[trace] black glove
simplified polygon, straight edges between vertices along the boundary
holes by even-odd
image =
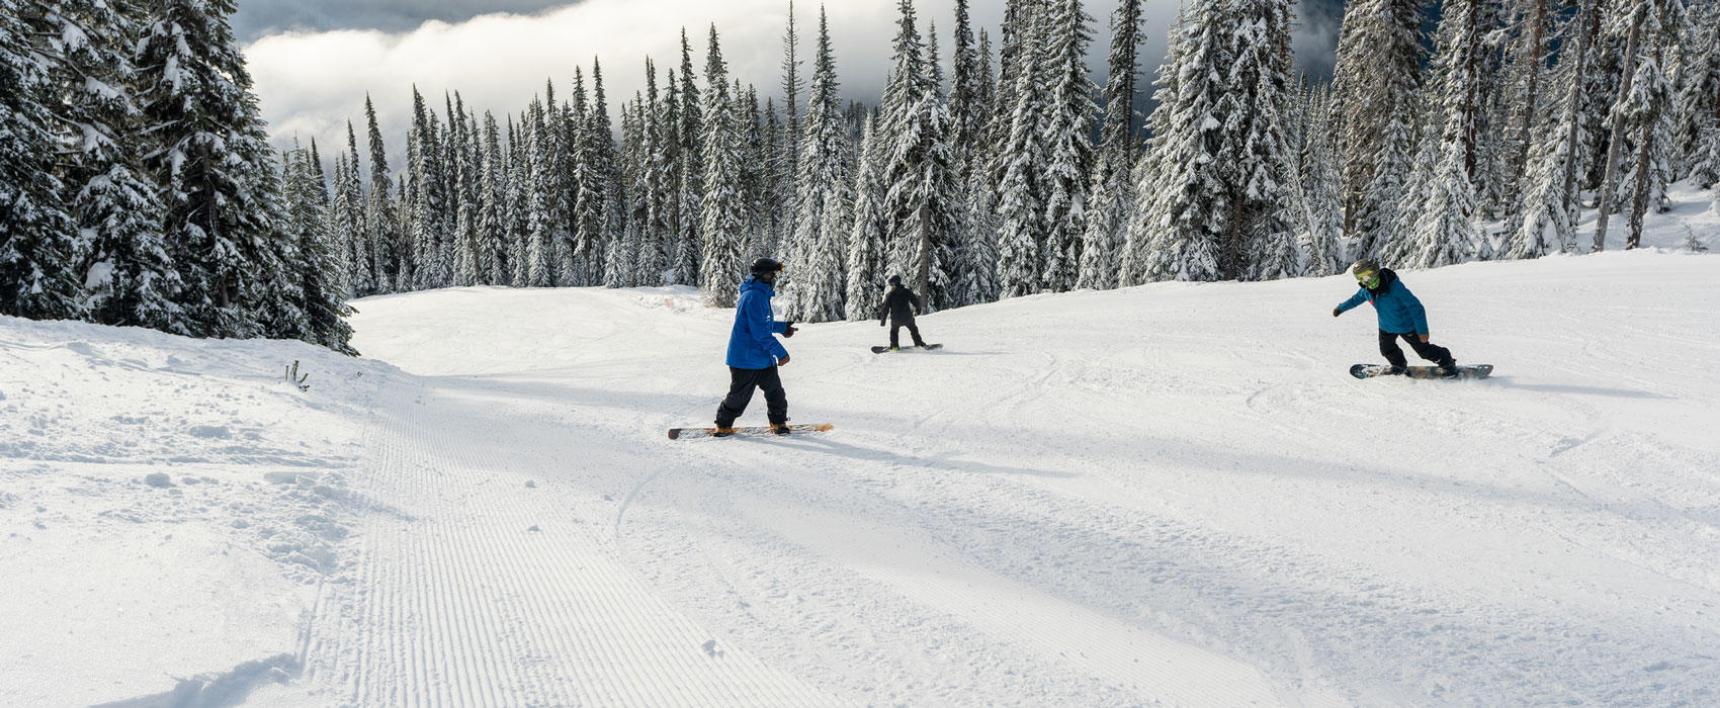
[[[1340,308],[1334,308],[1332,312],[1332,317],[1339,317],[1342,313]]]
[[[885,321],[881,319],[879,323],[880,327],[884,327],[886,323],[885,322]]]
[[[792,337],[797,330],[794,326],[793,321],[788,321],[785,325],[784,337]]]

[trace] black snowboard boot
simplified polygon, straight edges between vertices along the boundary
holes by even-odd
[[[1400,376],[1407,373],[1407,367],[1405,366],[1391,365],[1386,372],[1389,375]]]
[[[774,434],[779,435],[788,435],[792,433],[791,429],[787,423],[780,423],[778,424],[771,424],[771,429]]]
[[[1438,367],[1440,376],[1444,378],[1454,378],[1459,377],[1460,373],[1454,360],[1449,359],[1444,362],[1440,363]]]

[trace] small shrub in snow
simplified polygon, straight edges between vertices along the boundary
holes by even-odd
[[[1683,248],[1688,252],[1693,253],[1705,253],[1710,250],[1704,239],[1700,238],[1693,229],[1686,225],[1684,226],[1687,236],[1683,244]]]
[[[308,379],[308,373],[300,375],[299,370],[300,362],[296,359],[290,366],[286,367],[284,379],[288,383],[299,389],[302,392],[307,392],[310,388],[306,382]]]

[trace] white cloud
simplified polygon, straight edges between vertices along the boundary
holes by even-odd
[[[693,45],[695,68],[702,73],[708,28],[715,23],[732,75],[770,95],[778,94],[782,38],[788,0],[587,0],[534,15],[494,14],[453,23],[432,20],[410,31],[344,30],[287,33],[263,37],[245,49],[264,113],[278,142],[316,138],[329,158],[344,145],[344,123],[351,118],[360,134],[360,150],[364,153],[363,97],[368,91],[374,98],[391,155],[398,155],[411,112],[411,89],[414,83],[439,110],[444,92],[460,91],[469,109],[517,114],[550,78],[561,92],[567,90],[576,64],[589,71],[593,57],[601,58],[612,110],[642,86],[645,57],[655,58],[660,74],[679,65],[680,29],[685,26]],[[840,80],[848,97],[871,102],[881,94],[898,16],[896,0],[828,0],[827,5]],[[1148,0],[1139,67],[1149,80],[1162,55],[1168,29],[1178,10],[1177,0]],[[1089,0],[1085,7],[1093,18],[1094,40],[1088,59],[1096,80],[1102,82],[1110,37],[1109,20],[1118,0]],[[946,70],[954,21],[954,0],[916,0],[920,23],[936,22]],[[796,10],[807,74],[816,39],[818,4],[802,0]],[[1004,0],[971,0],[975,27],[989,27],[995,43]],[[1307,39],[1298,32],[1297,50],[1318,52]],[[1322,25],[1307,34],[1331,31]]]
[[[344,137],[344,123],[350,116],[362,135],[363,95],[373,94],[387,140],[399,141],[409,120],[413,83],[440,107],[442,92],[458,90],[477,111],[518,112],[551,78],[565,91],[577,64],[589,69],[593,56],[601,58],[612,105],[642,88],[644,58],[654,57],[660,73],[679,64],[679,29],[685,25],[693,44],[696,68],[702,73],[708,27],[715,22],[732,74],[773,95],[780,80],[781,39],[788,5],[786,0],[590,0],[537,15],[488,15],[453,24],[433,21],[407,33],[347,30],[274,35],[257,40],[245,50],[265,115],[278,139],[317,137],[328,155]],[[848,96],[875,101],[884,81],[897,14],[895,0],[840,0],[827,4],[840,78]],[[922,26],[929,19],[937,23],[946,65],[953,22],[953,0],[921,0],[917,5]],[[1097,34],[1092,65],[1102,67],[1109,37],[1108,19],[1116,0],[1089,3]],[[816,35],[817,5],[803,2],[796,9],[807,72]],[[1002,0],[977,0],[973,9],[974,23],[990,28],[995,40]],[[1146,69],[1152,68],[1162,50],[1165,21],[1149,21]],[[1175,16],[1175,2],[1152,0],[1163,17]]]

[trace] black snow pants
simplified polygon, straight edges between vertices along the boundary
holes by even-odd
[[[766,399],[769,422],[774,425],[786,423],[788,419],[786,395],[781,382],[778,367],[774,366],[764,369],[743,369],[731,367],[731,386],[728,394],[719,407],[715,423],[720,428],[733,427],[735,421],[742,415],[752,399],[755,388],[763,391]]]
[[[1379,334],[1379,350],[1393,367],[1405,367],[1407,363],[1405,355],[1396,342],[1401,337],[1421,358],[1435,363],[1440,366],[1454,366],[1453,354],[1447,349],[1430,343],[1423,343],[1416,333],[1400,334],[1392,333],[1381,330]]]
[[[905,319],[892,318],[890,329],[890,347],[899,348],[899,335],[902,328],[907,328],[915,346],[925,346],[914,319],[910,317]]]

